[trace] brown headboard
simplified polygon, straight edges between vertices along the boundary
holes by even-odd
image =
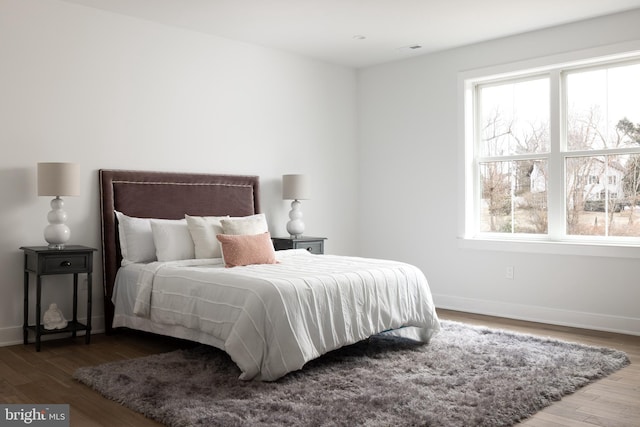
[[[122,258],[114,209],[130,216],[146,218],[180,219],[186,214],[197,216],[225,215],[236,216],[244,216],[259,213],[259,178],[255,176],[204,174],[101,169],[99,175],[101,210],[102,248],[105,326],[107,333],[111,333],[114,308],[111,299],[117,270],[120,266]]]

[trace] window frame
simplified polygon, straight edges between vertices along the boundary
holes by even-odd
[[[640,62],[640,42],[635,42],[510,64],[459,73],[461,153],[463,160],[459,162],[461,177],[461,190],[458,240],[461,247],[466,248],[537,253],[549,253],[640,258],[640,239],[636,237],[579,236],[566,234],[565,164],[567,157],[628,154],[631,149],[580,150],[568,151],[566,140],[566,93],[563,89],[566,73],[596,68],[609,67],[614,64],[635,63]],[[476,86],[533,79],[542,76],[548,76],[550,91],[549,153],[540,154],[526,154],[500,157],[499,161],[541,159],[546,159],[549,170],[548,207],[548,234],[501,233],[479,232],[480,184],[476,142],[481,128],[476,125],[479,113]]]

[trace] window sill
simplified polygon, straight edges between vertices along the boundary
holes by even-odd
[[[531,241],[477,237],[473,238],[458,238],[458,246],[463,249],[486,250],[509,252],[534,253],[553,255],[567,255],[630,258],[640,258],[640,238],[637,245],[632,245],[592,242],[546,241]]]

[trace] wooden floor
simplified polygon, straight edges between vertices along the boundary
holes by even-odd
[[[87,346],[82,338],[58,340],[43,342],[41,352],[36,352],[33,344],[0,348],[0,403],[24,403],[71,404],[71,426],[89,427],[94,426],[156,426],[160,425],[112,401],[105,399],[87,387],[73,380],[71,376],[76,368],[163,352],[192,345],[181,341],[129,331],[111,336],[99,335],[92,336],[92,343]],[[449,311],[438,310],[440,318],[534,334],[587,344],[615,348],[626,352],[632,361],[631,365],[609,376],[583,388],[524,421],[522,425],[531,427],[572,426],[640,427],[640,337],[553,326]]]

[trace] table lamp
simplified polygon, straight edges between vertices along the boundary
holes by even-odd
[[[286,228],[292,238],[297,238],[301,237],[305,229],[305,225],[302,219],[303,215],[301,209],[301,204],[299,200],[309,199],[309,180],[305,175],[297,174],[288,174],[283,176],[283,200],[293,200],[291,204],[291,210],[288,215],[290,219],[287,223]]]
[[[48,244],[49,249],[64,249],[66,243],[70,237],[70,229],[65,223],[67,219],[67,214],[63,209],[64,203],[60,196],[78,196],[80,192],[79,165],[74,163],[37,163],[37,186],[38,196],[55,196],[51,203],[51,210],[47,217],[49,224],[44,231],[44,237]]]

